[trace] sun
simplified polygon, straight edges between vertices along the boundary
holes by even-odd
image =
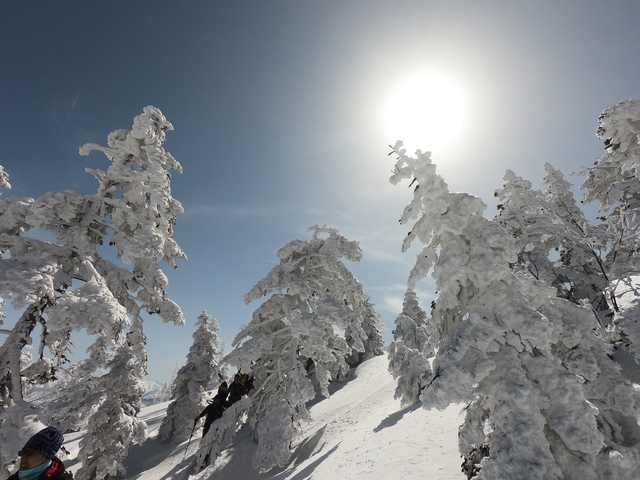
[[[440,152],[451,146],[454,141],[458,138],[464,126],[466,114],[464,94],[455,82],[443,75],[431,73],[413,76],[400,84],[389,97],[384,116],[387,133],[391,136],[390,141],[402,140],[408,152],[413,153],[417,148],[423,151]]]

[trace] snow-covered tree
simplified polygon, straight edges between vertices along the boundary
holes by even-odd
[[[383,322],[382,318],[367,294],[364,294],[361,299],[360,307],[362,311],[362,321],[348,324],[345,330],[345,338],[351,350],[351,355],[347,356],[346,360],[348,365],[352,367],[358,366],[363,362],[376,356],[384,354],[384,341],[381,334],[383,326]]]
[[[113,230],[108,242],[117,248],[117,255],[126,264],[133,264],[132,276],[136,284],[123,283],[118,287],[110,282],[129,280],[129,278],[119,278],[113,268],[106,268],[108,285],[121,296],[121,301],[129,311],[138,312],[138,301],[148,313],[158,314],[163,321],[184,325],[184,317],[179,307],[166,296],[165,289],[169,282],[157,263],[163,261],[177,269],[175,259],[187,259],[173,238],[173,227],[176,221],[176,214],[183,211],[181,204],[171,196],[171,170],[183,171],[180,165],[163,147],[167,131],[174,128],[156,107],[146,107],[143,113],[134,119],[132,131],[118,130],[109,135],[107,148],[90,143],[81,148],[80,153],[87,156],[92,150],[102,151],[112,162],[107,171],[87,169],[101,183],[97,197],[103,218],[112,220],[103,227]],[[136,294],[126,292],[125,287]]]
[[[381,353],[381,320],[359,282],[347,269],[341,259],[359,261],[362,255],[358,243],[347,239],[335,229],[316,225],[308,229],[312,232],[312,241],[293,240],[278,251],[280,263],[244,297],[246,303],[271,295],[254,313],[252,321],[239,333],[233,343],[235,350],[230,356],[230,361],[254,376],[256,390],[249,412],[249,418],[258,442],[258,448],[253,461],[254,467],[263,471],[269,470],[276,465],[285,466],[291,455],[290,448],[300,423],[308,417],[306,403],[318,393],[329,397],[328,382],[345,378],[349,368],[346,359],[356,353],[356,361]],[[336,331],[341,330],[347,334],[349,343]]]
[[[84,360],[67,368],[58,369],[56,373],[56,381],[48,385],[46,397],[40,397],[33,401],[42,411],[46,420],[46,424],[57,428],[62,432],[78,431],[86,427],[87,421],[101,403],[104,397],[99,377],[86,377],[84,382],[77,381],[85,374],[82,366]],[[31,397],[34,392],[30,390],[28,396]]]
[[[632,478],[640,467],[640,429],[638,425],[638,415],[640,411],[640,397],[633,386],[622,373],[621,365],[612,360],[613,347],[595,332],[602,332],[596,319],[588,309],[556,297],[554,289],[530,279],[520,278],[523,292],[530,305],[550,320],[558,332],[556,341],[552,344],[551,353],[571,374],[576,375],[581,382],[583,395],[589,403],[595,407],[596,422],[603,439],[603,445],[595,458],[576,461],[575,456],[552,447],[555,459],[563,472],[572,472],[577,478]],[[558,417],[567,415],[561,408],[554,415]],[[548,392],[550,398],[558,394],[559,389]]]
[[[425,244],[409,276],[409,291],[432,271],[438,294],[427,322],[428,345],[421,350],[434,353],[423,374],[415,371],[415,362],[405,362],[407,369],[395,368],[402,394],[414,399],[416,389],[421,389],[420,399],[426,407],[444,408],[452,403],[467,402],[465,423],[460,430],[460,449],[465,461],[462,468],[470,478],[532,479],[572,478],[573,472],[580,472],[579,478],[606,478],[601,472],[614,470],[632,472],[638,468],[635,450],[627,451],[621,435],[621,417],[636,410],[633,389],[606,354],[606,345],[593,337],[586,318],[592,318],[589,310],[557,298],[554,290],[523,272],[515,277],[509,266],[518,260],[518,250],[512,238],[497,224],[481,216],[486,206],[477,198],[463,193],[449,193],[447,185],[437,173],[428,153],[416,152],[416,158],[407,156],[400,143],[393,149],[399,158],[391,180],[394,185],[405,178],[415,185],[413,201],[405,208],[401,223],[416,220],[402,247],[405,251],[415,238]],[[416,344],[412,328],[404,328],[410,348]],[[425,356],[413,355],[419,362]]]
[[[609,290],[611,301],[615,302],[614,294],[616,285],[640,273],[640,100],[630,99],[604,110],[599,119],[598,136],[604,140],[605,152],[592,167],[587,169],[587,176],[581,187],[585,192],[585,203],[597,202],[601,213],[600,240],[601,247],[606,250],[605,262],[609,272]],[[640,363],[640,327],[635,315],[620,311],[614,303],[615,312],[611,324],[611,331],[621,338],[625,344],[630,346],[637,363]]]
[[[50,360],[33,363],[31,356],[27,366],[24,361],[26,354],[22,349],[27,345],[31,345],[31,334],[42,317],[42,313],[48,304],[48,299],[43,299],[28,306],[12,330],[0,329],[1,334],[8,335],[0,350],[0,476],[6,477],[10,476],[9,465],[16,455],[16,445],[21,445],[32,435],[44,427],[42,415],[38,409],[23,399],[23,384],[21,374],[11,376],[11,372],[24,372],[28,367],[29,371],[25,376],[29,384],[45,383],[52,378],[53,371]],[[20,210],[18,217],[23,213],[26,202],[19,200],[14,203],[2,200],[0,204],[0,225],[5,221],[5,211]],[[12,276],[8,271],[15,267],[16,261],[7,269],[7,252],[0,242],[0,282],[5,281]],[[8,174],[0,164],[0,188],[12,189]],[[2,310],[5,302],[0,293],[0,327],[5,316]],[[13,224],[14,233],[22,232],[21,227]],[[31,278],[32,286],[37,283],[39,279]],[[3,233],[0,227],[0,239]],[[35,299],[35,295],[30,298]]]
[[[11,189],[11,185],[9,181],[9,176],[2,165],[0,165],[0,188],[4,188]],[[0,192],[1,196],[2,192]]]
[[[429,359],[435,353],[429,349],[433,346],[427,341],[430,335],[429,329],[430,325],[426,323],[427,313],[420,307],[417,296],[413,290],[409,289],[405,294],[402,311],[395,321],[394,340],[388,347],[389,370],[398,381],[394,397],[401,399],[403,405],[410,405],[418,402],[421,393],[427,383],[427,377],[429,370]]]
[[[244,343],[231,353],[230,362],[238,365],[253,376],[256,389],[249,412],[249,421],[254,430],[259,447],[253,460],[253,467],[267,472],[277,464],[284,468],[290,457],[290,448],[296,431],[294,426],[309,418],[306,403],[315,397],[314,385],[307,370],[309,360],[323,361],[315,368],[328,373],[329,368],[345,375],[348,368],[343,358],[350,352],[346,342],[335,333],[331,325],[325,322],[318,324],[306,304],[298,302],[294,295],[276,293],[254,312],[252,322],[243,329],[234,341],[234,346],[244,339]],[[284,418],[285,426],[271,424],[274,409],[285,410]],[[265,422],[278,437],[270,435],[268,429],[259,427]],[[288,436],[282,437],[283,432]]]
[[[576,303],[586,301],[596,313],[607,314],[611,307],[615,307],[615,297],[612,297],[609,289],[611,278],[611,264],[606,261],[606,240],[603,244],[602,229],[589,223],[570,189],[571,184],[564,179],[564,174],[547,163],[544,166],[546,174],[543,181],[547,188],[546,194],[548,209],[553,215],[556,223],[561,229],[562,236],[559,251],[559,260],[554,264],[565,287],[562,296]],[[553,285],[561,289],[562,285],[557,282]]]
[[[161,424],[158,436],[161,441],[182,440],[187,438],[192,430],[194,420],[207,404],[206,391],[209,384],[216,378],[219,382],[225,381],[218,366],[222,353],[220,349],[221,341],[217,334],[220,330],[219,323],[204,311],[198,318],[197,329],[193,335],[194,342],[189,351],[186,364],[179,370],[173,382],[171,397],[172,402],[168,406],[166,415]]]
[[[142,367],[146,365],[145,340],[140,319],[135,319],[125,341],[118,349],[115,355],[108,365],[109,371],[99,379],[106,397],[89,420],[87,426],[87,432],[81,441],[78,456],[83,465],[76,473],[77,480],[100,480],[108,478],[124,478],[126,471],[122,463],[126,457],[130,446],[134,444],[142,444],[146,438],[147,424],[136,417],[140,410],[140,398],[144,393],[144,385],[140,380],[145,373]]]
[[[640,187],[639,169],[640,157],[640,100],[630,99],[621,102],[617,105],[606,108],[599,118],[598,137],[604,140],[605,148],[605,154],[591,167],[587,169],[587,177],[581,187],[586,190],[585,203],[598,202],[602,213],[610,213],[622,222],[624,215],[638,207]],[[627,227],[632,228],[635,222]],[[628,220],[634,220],[631,216]]]
[[[95,373],[104,370],[119,347],[124,342],[127,327],[131,324],[126,309],[118,302],[114,300],[105,280],[95,269],[90,261],[84,261],[82,266],[92,273],[85,274],[89,280],[59,298],[56,304],[48,309],[48,325],[68,325],[86,323],[85,332],[95,337],[94,343],[87,348],[88,357],[71,366],[63,379],[57,383],[44,407],[48,420],[48,424],[58,427],[61,431],[78,430],[85,427],[87,420],[101,402],[105,394],[104,387]],[[58,349],[64,355],[68,338],[53,344],[51,348]],[[73,328],[68,326],[53,333],[59,335],[63,332],[70,332]]]
[[[4,345],[0,348],[0,396],[0,438],[5,438],[0,444],[0,476],[9,477],[9,464],[16,459],[19,442],[15,442],[16,437],[25,441],[34,433],[45,427],[41,413],[38,409],[24,400],[20,373],[12,375],[11,372],[21,372],[22,366],[22,348],[29,343],[31,333],[41,318],[42,313],[49,301],[45,299],[39,302],[35,302],[26,309],[14,328],[10,331],[1,331],[7,335]],[[48,381],[51,377],[51,361],[41,361],[29,366],[34,374],[33,367],[37,366],[36,375],[29,380],[34,381],[38,378],[43,378]]]
[[[512,170],[507,170],[504,177],[504,183],[501,189],[496,190],[495,195],[500,201],[497,207],[498,211],[495,221],[500,225],[515,239],[515,243],[518,249],[518,266],[528,271],[536,278],[551,283],[557,280],[557,273],[554,269],[554,262],[549,259],[550,252],[559,248],[561,241],[561,232],[547,206],[546,199],[541,191],[533,189],[530,182],[518,176]]]
[[[136,118],[131,131],[119,130],[109,136],[108,147],[86,145],[80,150],[83,155],[97,149],[103,151],[112,163],[107,171],[88,169],[98,180],[100,185],[97,194],[83,196],[71,191],[51,192],[36,200],[29,198],[1,198],[0,206],[0,297],[10,298],[13,307],[24,312],[11,330],[2,330],[8,336],[0,351],[0,393],[3,407],[0,422],[16,417],[7,410],[21,402],[24,385],[35,381],[50,381],[59,367],[67,361],[66,354],[72,331],[85,330],[96,337],[88,358],[77,371],[79,384],[69,390],[77,393],[79,387],[85,383],[95,393],[92,373],[107,367],[120,347],[127,328],[134,322],[142,322],[141,312],[157,314],[165,321],[183,324],[184,318],[178,306],[165,296],[166,278],[158,263],[163,260],[175,267],[175,258],[187,258],[172,238],[176,214],[183,208],[170,194],[170,169],[181,170],[180,165],[164,149],[165,131],[173,128],[157,108],[148,107]],[[21,370],[18,361],[22,347],[31,343],[36,325],[41,331],[38,356],[28,370]],[[102,254],[107,245],[116,247],[116,253],[122,263],[107,260]],[[52,243],[30,234],[31,229],[42,229],[55,238]],[[106,398],[106,382],[99,382],[95,399]],[[67,403],[82,402],[83,395],[67,393]],[[13,459],[17,452],[6,452],[0,460]],[[45,348],[50,350],[53,360],[45,357]],[[147,364],[133,371],[143,374]],[[134,357],[141,363],[145,357],[142,353]],[[136,328],[144,338],[141,323]]]
[[[620,311],[616,294],[618,285],[628,283],[632,277],[639,274],[640,262],[639,258],[640,180],[638,176],[638,165],[640,161],[640,100],[626,100],[615,106],[605,109],[601,116],[597,134],[605,142],[605,153],[594,165],[585,171],[587,177],[581,186],[585,193],[584,203],[598,203],[600,211],[597,224],[588,222],[562,173],[545,163],[544,193],[521,187],[526,182],[508,171],[505,177],[505,186],[495,194],[503,200],[497,220],[515,237],[520,250],[520,258],[534,256],[537,262],[528,262],[551,278],[542,278],[558,289],[559,296],[577,303],[588,301],[601,325],[607,325],[612,339],[630,347],[639,363],[638,348],[633,345],[640,341],[640,331],[633,313]],[[549,256],[552,247],[558,251],[557,257]]]
[[[306,303],[311,311],[315,311],[317,319],[329,321],[344,331],[344,335],[351,350],[349,357],[354,360],[349,366],[354,366],[367,359],[381,354],[384,345],[381,334],[383,322],[362,285],[343,263],[342,258],[359,263],[362,253],[357,242],[348,240],[335,229],[314,225],[308,229],[312,234],[312,240],[308,242],[295,240],[281,248],[278,253],[280,263],[244,297],[247,303],[275,292],[286,291],[299,299],[301,303]]]
[[[496,191],[496,195],[502,202],[498,207],[499,213],[495,219],[514,238],[519,251],[518,264],[536,277],[557,288],[558,296],[579,304],[584,301],[588,302],[596,313],[606,313],[609,308],[607,292],[609,273],[597,228],[590,225],[574,197],[570,184],[559,170],[546,163],[544,167],[546,174],[543,182],[546,188],[544,192],[532,189],[531,183],[517,176],[510,169],[505,174],[503,187]]]

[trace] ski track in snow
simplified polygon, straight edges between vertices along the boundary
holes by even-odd
[[[425,478],[432,480],[462,480],[466,478],[460,470],[461,458],[457,449],[457,430],[462,421],[461,405],[454,405],[443,411],[425,410],[418,405],[401,408],[399,400],[394,399],[395,382],[387,370],[388,361],[385,355],[366,362],[353,372],[350,382],[335,387],[331,397],[317,402],[310,408],[312,419],[295,446],[289,467],[261,474],[250,466],[255,447],[247,427],[239,429],[232,444],[207,468],[199,473],[195,471],[195,456],[202,431],[197,429],[190,442],[163,444],[155,439],[168,402],[144,408],[140,416],[148,425],[148,440],[141,446],[133,446],[126,461],[127,479],[156,480],[196,480],[233,478],[248,480],[271,478],[275,480],[332,479],[338,477],[342,480],[370,479]],[[80,466],[76,458],[83,432],[65,435],[65,446],[71,454],[63,459],[70,470],[76,471]]]

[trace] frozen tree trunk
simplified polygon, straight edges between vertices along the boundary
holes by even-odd
[[[20,371],[20,355],[24,346],[31,344],[31,334],[38,323],[44,322],[43,316],[44,310],[54,302],[50,297],[43,297],[36,303],[29,306],[24,312],[12,330],[8,335],[4,343],[0,349],[0,364],[3,368],[0,372],[0,391],[2,394],[3,405],[9,405],[12,401],[22,400],[22,385]]]
[[[40,301],[29,306],[25,311],[7,337],[0,350],[0,393],[1,397],[0,426],[2,433],[0,437],[5,439],[0,444],[0,471],[7,475],[9,465],[17,456],[19,445],[15,440],[19,438],[25,440],[36,431],[33,424],[44,427],[41,420],[41,412],[36,408],[23,400],[23,391],[20,360],[22,348],[29,343],[31,333],[38,323],[43,321],[42,314],[51,303],[51,298],[43,297]],[[51,372],[45,372],[51,377]]]

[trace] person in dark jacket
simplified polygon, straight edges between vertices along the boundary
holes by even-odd
[[[221,399],[220,400],[222,405],[225,405],[229,391],[228,390],[228,386],[227,382],[223,382],[218,388],[218,392],[216,396]]]
[[[227,400],[227,407],[232,405],[242,398],[242,395],[245,395],[247,392],[240,376],[236,374],[230,386],[229,384],[229,400]]]
[[[232,383],[229,387],[229,397],[227,402],[227,406],[229,406],[240,400],[242,396],[246,394],[245,387],[241,380],[240,375],[236,374]]]
[[[58,480],[73,480],[73,475],[65,470],[64,463],[55,456],[62,445],[64,438],[62,434],[54,427],[47,427],[32,436],[18,453],[20,457],[19,471],[10,476],[8,480],[43,480],[47,479]]]
[[[217,396],[213,398],[213,402],[206,407],[195,420],[196,423],[202,417],[206,416],[204,425],[203,434],[203,438],[209,430],[212,423],[216,420],[221,417],[225,409],[219,397]]]

